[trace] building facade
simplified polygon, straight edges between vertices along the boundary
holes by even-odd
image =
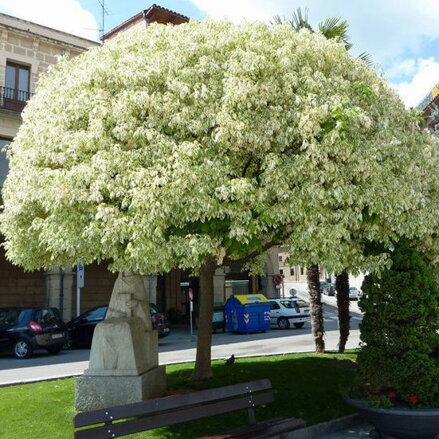
[[[99,43],[69,34],[4,14],[0,14],[0,179],[0,191],[8,171],[8,166],[5,148],[17,134],[21,121],[21,112],[36,89],[40,74],[46,71],[50,65],[55,64],[60,55],[74,57]],[[26,272],[10,263],[6,260],[3,248],[0,248],[0,306],[39,306],[47,304],[63,309],[65,318],[71,317],[72,299],[70,292],[73,283],[73,272],[69,269],[63,270]]]

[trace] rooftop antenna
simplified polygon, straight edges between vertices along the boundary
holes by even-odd
[[[105,15],[109,15],[109,13],[105,6],[105,0],[97,0],[101,8],[102,14],[102,26],[100,30],[101,35],[101,39],[103,42],[103,37],[105,34]]]

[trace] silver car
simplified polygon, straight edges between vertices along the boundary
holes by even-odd
[[[271,308],[270,313],[270,322],[272,326],[277,326],[281,329],[288,329],[292,324],[296,328],[302,328],[306,322],[310,322],[309,308],[309,304],[303,300],[295,297],[287,299],[269,299]]]
[[[362,294],[362,293],[357,287],[353,286],[352,285],[349,289],[349,299],[352,300],[358,300],[361,298]]]

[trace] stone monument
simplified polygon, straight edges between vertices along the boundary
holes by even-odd
[[[133,273],[121,272],[116,280],[105,320],[96,326],[91,347],[89,368],[84,371],[84,375],[77,378],[76,384],[75,405],[77,410],[85,411],[136,402],[162,395],[165,391],[166,383],[165,366],[158,366],[158,338],[157,331],[153,330],[147,297],[143,280],[141,276]]]

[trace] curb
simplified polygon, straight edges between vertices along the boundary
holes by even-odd
[[[83,375],[83,372],[79,373],[72,373],[66,374],[54,375],[50,377],[40,378],[35,378],[27,380],[26,379],[13,381],[4,383],[0,383],[0,388],[5,387],[22,385],[36,383],[54,381],[64,379],[81,376]]]
[[[61,374],[42,378],[22,379],[8,382],[0,383],[0,388],[3,387],[40,382],[51,381],[55,380],[81,376],[84,372],[75,372],[77,373]],[[235,356],[236,360],[243,359],[247,359],[265,357],[281,356],[285,356],[295,354],[307,354],[315,352],[311,350],[309,351],[293,352],[289,351],[283,352],[267,353],[263,355],[259,354],[250,354]],[[192,360],[184,360],[170,361],[163,363],[159,364],[165,366],[171,365],[182,364],[194,363],[196,361],[191,359]],[[218,357],[214,356],[211,360],[216,361],[224,360],[224,357]],[[337,351],[327,351],[324,353],[337,354]],[[355,350],[357,349],[353,348],[348,351]]]

